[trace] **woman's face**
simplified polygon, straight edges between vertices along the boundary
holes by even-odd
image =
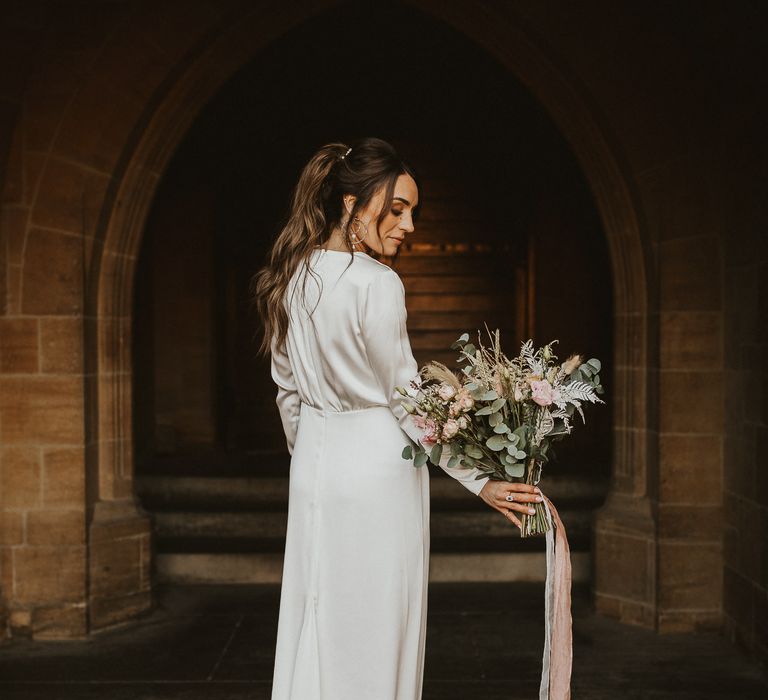
[[[359,236],[365,236],[358,247],[364,250],[370,249],[382,255],[391,256],[395,254],[407,235],[414,231],[413,211],[418,204],[418,190],[415,180],[409,174],[401,174],[396,181],[391,202],[386,203],[386,215],[379,226],[381,242],[377,239],[375,227],[376,219],[382,207],[385,190],[384,186],[373,196],[370,204],[358,216],[362,219],[363,225],[358,224],[351,227],[354,232],[360,225]],[[355,198],[350,196],[344,200],[349,213]]]

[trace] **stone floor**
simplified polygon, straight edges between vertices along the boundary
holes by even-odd
[[[179,586],[157,589],[158,608],[135,625],[103,632],[86,641],[50,642],[19,640],[0,648],[0,696],[3,700],[74,699],[125,700],[204,700],[269,699],[279,590],[275,585],[255,586]],[[594,615],[586,586],[578,585],[573,590],[574,667],[572,688],[574,700],[661,700],[768,699],[767,673],[716,633],[659,635]],[[478,584],[473,595],[466,584],[431,584],[424,699],[459,700],[537,699],[543,646],[543,589],[541,584]]]

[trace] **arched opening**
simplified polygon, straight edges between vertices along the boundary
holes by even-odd
[[[99,429],[92,487],[100,503],[129,500],[133,482],[134,423],[131,416],[134,360],[130,346],[134,281],[140,244],[157,185],[191,120],[237,67],[244,65],[259,48],[252,38],[257,35],[263,45],[286,28],[280,25],[265,26],[260,18],[250,17],[214,38],[148,115],[145,130],[138,134],[105,218],[103,254],[98,258],[99,282],[91,298],[98,311],[99,323],[92,341],[98,348],[99,376],[94,416]],[[532,91],[566,137],[588,179],[608,241],[614,291],[613,412],[613,499],[609,504],[621,501],[623,493],[634,505],[636,530],[646,533],[649,521],[643,499],[647,492],[647,423],[643,401],[623,400],[623,396],[647,396],[647,344],[644,258],[634,211],[615,156],[586,105],[524,34],[507,23],[505,42],[499,42],[492,17],[481,16],[461,29],[483,46],[510,72],[506,75],[508,98],[499,100],[508,109],[523,97],[529,119],[536,111],[535,104],[516,85],[510,74]],[[594,235],[598,228],[593,211],[583,205],[591,199],[561,140],[543,113],[528,123],[549,131],[548,136],[532,142],[535,148],[553,146],[550,156],[563,158],[565,180],[546,179],[557,169],[538,168],[535,184],[527,183],[540,198],[534,207],[524,200],[522,188],[511,202],[520,206],[528,222],[517,221],[516,233],[525,230],[526,262],[532,241],[539,244],[564,221],[579,221],[573,235]],[[317,145],[329,124],[315,123],[313,111],[305,110],[302,125],[307,144],[289,151],[294,161],[273,179],[277,192],[286,192],[310,146]],[[446,166],[471,173],[479,151],[470,144],[470,149],[451,148],[430,164],[434,182],[439,182]],[[493,231],[492,243],[500,241],[498,225],[511,222],[508,209],[503,206],[482,213],[486,233]],[[389,137],[419,161],[418,141],[402,130]],[[423,240],[438,247],[451,238],[437,222]],[[463,21],[448,9],[419,2],[450,25]],[[389,102],[393,87],[377,84],[367,94]],[[486,197],[483,201],[504,205],[507,190]],[[471,123],[483,125],[482,115],[471,114],[471,105],[465,116]],[[435,152],[431,144],[448,140],[431,134],[425,153]],[[457,180],[462,184],[488,185],[478,177]],[[564,182],[574,198],[557,197]],[[394,98],[392,113],[407,117]],[[521,147],[521,142],[509,137],[505,148]],[[435,355],[426,344],[421,355],[417,359]],[[477,142],[486,143],[493,132],[488,129]],[[560,322],[547,326],[540,313],[541,333]],[[276,158],[285,157],[286,148],[273,150]],[[446,200],[456,199],[450,191],[443,193]],[[564,208],[557,212],[552,208],[555,201]],[[568,337],[562,336],[562,347],[568,348]],[[265,222],[276,214],[264,212]],[[504,184],[503,177],[489,180]],[[376,129],[386,139],[385,128]],[[261,144],[264,154],[271,144]],[[280,44],[269,50],[280,53]],[[643,609],[648,600],[637,601]],[[458,182],[443,176],[443,182]]]
[[[282,448],[269,378],[253,357],[256,323],[248,307],[247,285],[288,207],[291,189],[304,160],[319,143],[361,134],[380,134],[399,145],[422,172],[423,213],[396,266],[404,279],[408,294],[410,327],[416,359],[454,360],[449,345],[464,330],[500,327],[510,353],[530,334],[542,342],[562,333],[561,347],[602,355],[608,361],[611,350],[610,263],[604,234],[589,189],[567,144],[535,100],[497,61],[454,31],[420,14],[396,38],[329,49],[319,37],[342,21],[351,33],[358,19],[346,12],[326,14],[289,33],[244,67],[208,102],[165,172],[148,219],[140,256],[135,352],[145,352],[152,344],[161,357],[133,364],[138,426],[154,408],[154,424],[134,434],[139,454],[194,451],[201,447],[240,451]],[[379,57],[373,68],[350,74],[347,56],[365,49]],[[602,440],[602,453],[587,460],[603,477],[608,475],[610,443]],[[590,444],[610,426],[603,411],[583,433]],[[328,95],[342,74],[346,85],[339,98]],[[394,36],[396,27],[383,27],[382,36]],[[387,86],[383,93],[371,94],[371,86]],[[154,379],[154,402],[146,395]]]

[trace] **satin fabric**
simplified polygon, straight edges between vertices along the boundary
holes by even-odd
[[[362,252],[349,253],[314,248],[308,260],[308,269],[300,266],[291,279],[284,302],[290,318],[287,340],[281,348],[272,343],[271,373],[277,387],[276,399],[291,459],[288,518],[271,700],[419,700],[422,694],[429,558],[429,472],[400,456],[404,447],[424,437],[401,404],[397,386],[407,387],[419,374],[407,333],[405,291],[397,272]],[[488,480],[478,469],[447,468],[448,450],[439,466],[476,495]]]

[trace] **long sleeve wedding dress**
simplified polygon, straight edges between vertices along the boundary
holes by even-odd
[[[406,387],[419,374],[406,329],[405,290],[396,271],[362,252],[350,253],[314,248],[308,261],[313,273],[306,278],[306,302],[302,303],[302,265],[291,278],[285,303],[291,319],[285,347],[272,346],[271,372],[278,389],[276,398],[291,459],[288,516],[272,694],[272,700],[420,700],[422,693],[426,624],[429,553],[429,472],[400,456],[404,447],[424,435],[401,405],[396,386]],[[440,466],[476,495],[487,482],[477,469],[447,468],[448,449]]]

